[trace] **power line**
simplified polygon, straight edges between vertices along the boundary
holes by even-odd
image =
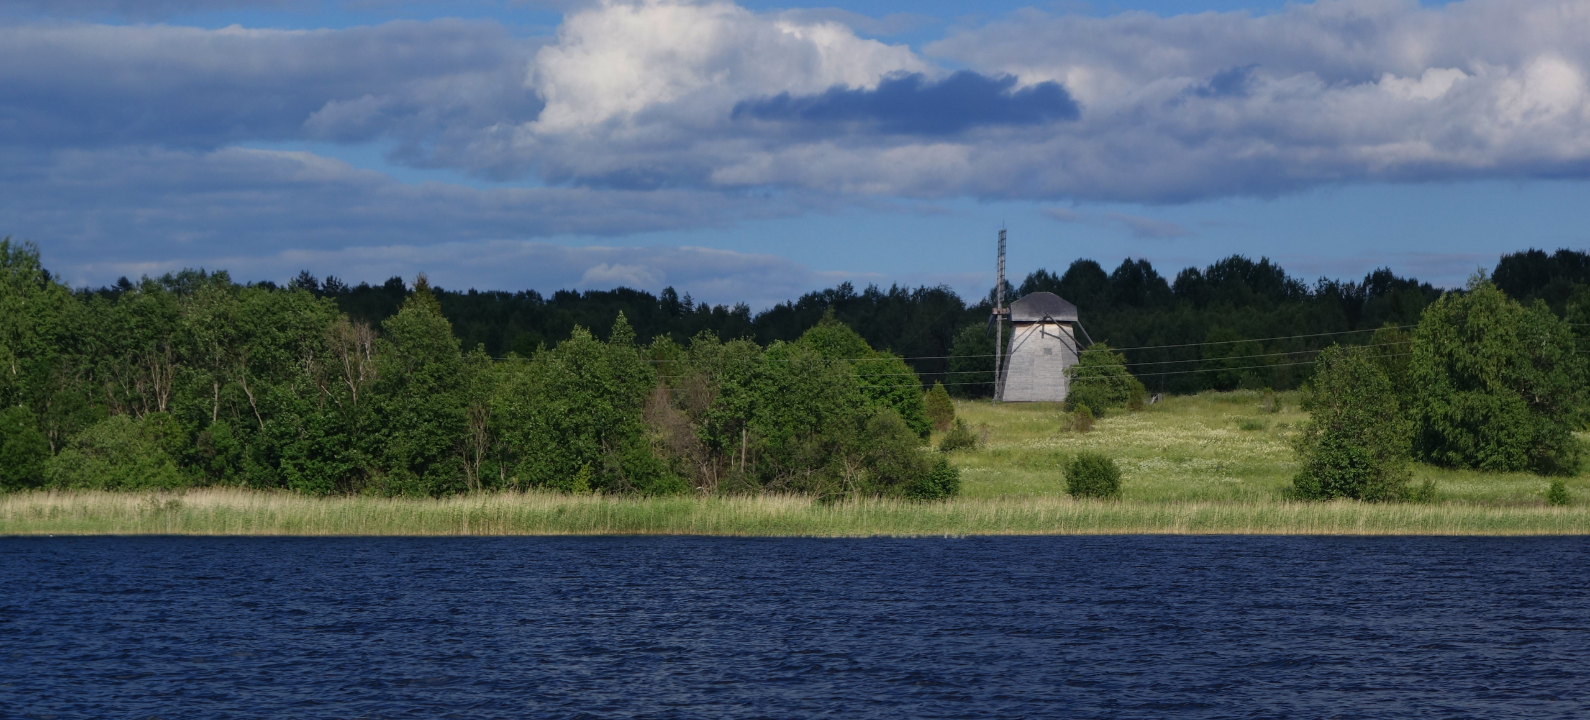
[[[1173,375],[1207,372],[1219,372],[1296,366],[1317,364],[1319,360],[1311,360],[1302,362],[1244,366],[1230,368],[1208,368],[1178,371],[1168,371],[1152,373],[1131,374],[1131,377],[1139,377]],[[1117,379],[1123,376],[1117,375],[1096,374],[1071,376],[1070,380],[1088,380]],[[880,388],[917,387],[917,384],[894,384],[890,385],[864,385],[864,387]],[[1383,358],[1408,356],[1413,353],[1396,353],[1372,356],[1376,359]],[[992,384],[992,380],[977,382],[945,383],[945,385]]]

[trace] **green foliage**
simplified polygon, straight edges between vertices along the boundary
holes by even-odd
[[[605,343],[578,327],[572,338],[552,350],[539,352],[531,359],[502,362],[503,385],[492,406],[493,425],[503,444],[511,485],[552,488],[572,492],[591,490],[672,495],[688,488],[646,445],[643,412],[658,378],[635,344],[633,334],[621,314]]]
[[[953,402],[942,383],[935,381],[933,388],[926,393],[924,400],[925,411],[935,431],[943,432],[949,430],[955,421],[955,410]]]
[[[43,482],[46,461],[51,457],[48,441],[38,430],[32,413],[25,408],[13,406],[0,411],[0,492],[36,487]]]
[[[1351,498],[1374,501],[1409,499],[1407,485],[1410,475],[1407,467],[1410,431],[1389,381],[1367,348],[1333,346],[1320,355],[1312,385],[1305,396],[1304,407],[1312,415],[1295,444],[1304,465],[1293,481],[1295,496],[1305,499]]]
[[[1549,505],[1558,506],[1567,506],[1570,502],[1570,497],[1566,486],[1566,482],[1560,477],[1552,478],[1545,497],[1546,501]]]
[[[952,380],[951,393],[959,397],[987,397],[993,394],[995,378],[995,356],[996,347],[992,332],[981,321],[964,326],[956,333],[947,353],[950,357],[947,366]]]
[[[847,362],[852,366],[862,392],[876,407],[888,407],[894,410],[918,436],[925,438],[932,432],[932,423],[927,414],[917,374],[900,358],[890,353],[874,351],[858,333],[829,315],[801,336],[799,343],[830,362]]]
[[[1069,414],[1068,421],[1071,430],[1080,433],[1092,432],[1095,421],[1095,417],[1091,408],[1084,404],[1076,404]]]
[[[976,446],[972,431],[955,422],[945,395],[991,391],[995,340],[985,331],[988,304],[968,305],[944,288],[833,288],[752,316],[748,308],[706,307],[669,290],[656,297],[633,290],[558,294],[447,292],[418,280],[355,288],[302,274],[287,286],[234,283],[226,273],[189,270],[76,293],[45,272],[34,245],[0,240],[0,449],[6,487],[59,481],[79,488],[222,483],[313,494],[435,495],[478,490],[539,487],[635,494],[805,492],[825,497],[924,496],[938,458],[920,445],[937,421],[948,446]],[[1112,274],[1085,260],[1061,277],[1036,272],[1022,290],[1055,289],[1081,304],[1093,334],[1136,346],[1213,339],[1212,327],[1246,338],[1402,323],[1426,303],[1427,287],[1379,271],[1357,283],[1302,288],[1271,263],[1232,258],[1166,282],[1143,260],[1128,261]],[[1087,429],[1092,415],[1139,404],[1147,391],[1126,372],[1122,354],[1102,346],[1084,354],[1081,372],[1101,371],[1107,380],[1074,400],[1092,413],[1066,415],[1067,425]],[[1552,275],[1555,289],[1536,294],[1583,323],[1585,287]],[[1197,348],[1130,352],[1131,362],[1179,362],[1200,356]],[[1198,389],[1211,372],[1155,380],[1159,389]],[[1305,351],[1313,340],[1267,343],[1264,352]],[[1257,379],[1281,388],[1296,378],[1275,367]],[[1576,255],[1560,253],[1550,261],[1570,270]],[[1532,272],[1511,272],[1511,282],[1531,283]],[[925,394],[917,375],[941,381]]]
[[[967,425],[962,419],[956,419],[953,428],[942,437],[938,448],[940,452],[952,452],[962,450],[975,450],[979,444],[979,438]]]
[[[918,476],[905,485],[903,495],[908,498],[918,500],[943,500],[958,496],[961,484],[958,468],[951,466],[945,458],[940,457],[929,471]]]
[[[1066,400],[1068,409],[1074,410],[1086,406],[1097,418],[1102,418],[1109,408],[1125,408],[1135,396],[1140,399],[1145,392],[1144,386],[1127,371],[1125,355],[1114,351],[1105,343],[1098,343],[1082,351],[1076,364],[1066,370],[1070,380],[1069,392]]]
[[[381,494],[423,496],[461,491],[463,470],[457,444],[466,431],[467,417],[462,394],[469,380],[458,342],[422,275],[416,282],[415,290],[401,310],[383,323],[384,336],[377,341],[376,365],[378,378],[371,397],[375,419],[370,448],[374,472],[366,491]],[[311,490],[320,491],[325,485],[317,482]]]
[[[65,489],[132,490],[177,488],[189,484],[178,469],[172,450],[181,444],[180,430],[171,416],[163,413],[154,413],[137,420],[125,415],[112,416],[78,433],[62,451],[50,461],[46,471],[47,484],[51,487]]]
[[[1121,481],[1119,468],[1113,459],[1102,454],[1091,452],[1080,452],[1065,466],[1066,486],[1067,493],[1077,498],[1116,498],[1120,495]]]
[[[1267,364],[1263,345],[1256,341],[1243,339],[1243,334],[1228,327],[1218,327],[1208,333],[1201,352],[1204,362],[1200,367],[1209,378],[1211,388],[1217,390],[1258,389],[1266,386],[1267,371],[1263,366]]]
[[[1506,297],[1492,282],[1477,278],[1466,293],[1449,293],[1428,308],[1413,336],[1410,376],[1414,391],[1412,410],[1416,426],[1415,443],[1419,453],[1434,464],[1497,471],[1528,470],[1544,474],[1573,473],[1582,451],[1572,433],[1582,422],[1587,408],[1585,355],[1577,353],[1572,328],[1539,303],[1527,308]]]

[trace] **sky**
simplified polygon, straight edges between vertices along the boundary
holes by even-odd
[[[808,6],[761,0],[335,0],[0,0],[0,235],[37,243],[50,270],[77,287],[189,267],[229,270],[235,279],[285,281],[302,270],[355,283],[425,273],[441,287],[519,290],[673,288],[712,303],[746,302],[759,309],[838,282],[947,286],[975,298],[993,285],[997,231],[1008,229],[1010,278],[1092,257],[1111,269],[1125,258],[1147,258],[1166,275],[1236,253],[1273,258],[1299,278],[1357,278],[1378,267],[1452,287],[1508,251],[1590,247],[1590,0],[1325,0],[1309,3],[1166,0],[1025,3],[870,0]]]

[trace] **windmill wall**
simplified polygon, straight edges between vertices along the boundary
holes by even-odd
[[[1052,322],[1015,322],[1005,363],[1002,402],[1064,401],[1068,392],[1068,377],[1065,370],[1077,362],[1077,344],[1070,323]]]

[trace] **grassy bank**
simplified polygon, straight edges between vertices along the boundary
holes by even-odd
[[[976,498],[1054,496],[1064,493],[1061,465],[1079,450],[1098,451],[1116,459],[1123,473],[1123,499],[1148,503],[1223,502],[1265,503],[1279,501],[1299,466],[1288,439],[1307,419],[1296,393],[1281,393],[1281,412],[1264,412],[1259,392],[1241,391],[1170,398],[1136,413],[1114,412],[1098,422],[1093,433],[1061,432],[1060,405],[1051,403],[993,404],[985,402],[957,404],[957,414],[975,427],[986,428],[988,441],[980,451],[953,454],[952,460],[962,471],[964,496]],[[1542,506],[1550,479],[1527,473],[1490,473],[1444,469],[1418,464],[1413,466],[1415,484],[1428,478],[1435,482],[1437,503],[1489,506]],[[1583,474],[1566,481],[1576,506],[1590,500],[1590,478]]]
[[[349,497],[313,498],[283,493],[209,489],[178,495],[136,495],[120,493],[30,493],[0,498],[0,534],[376,535],[464,535],[687,534],[746,536],[811,536],[1182,533],[1331,534],[1573,534],[1590,532],[1590,508],[1582,505],[1567,508],[1341,503],[1076,501],[1066,497],[964,498],[946,503],[918,504],[895,500],[825,505],[798,497],[644,499],[546,494],[500,494],[424,500]]]
[[[200,489],[178,494],[32,493],[0,497],[0,534],[167,534],[358,535],[656,534],[856,536],[893,535],[1186,533],[1343,534],[1590,534],[1590,479],[1583,475],[1568,480],[1572,503],[1566,507],[1547,507],[1543,501],[1548,479],[1526,474],[1491,474],[1417,466],[1415,481],[1435,479],[1437,500],[1429,504],[1295,503],[1282,495],[1298,466],[1287,439],[1305,419],[1294,396],[1282,396],[1282,412],[1263,412],[1258,393],[1236,392],[1174,398],[1136,413],[1113,413],[1086,434],[1063,432],[1058,405],[961,403],[957,412],[988,438],[983,448],[950,456],[963,473],[963,496],[949,503],[922,503],[882,500],[827,505],[791,496],[658,499],[509,493],[426,500],[349,497],[319,498],[231,489]],[[1084,448],[1115,457],[1123,470],[1123,500],[1116,502],[1077,501],[1065,496],[1061,465]]]

